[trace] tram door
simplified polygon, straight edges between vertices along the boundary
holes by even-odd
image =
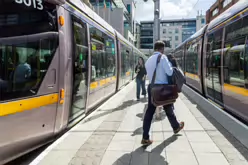
[[[73,16],[72,17],[73,39],[73,48],[72,61],[73,59],[72,66],[73,73],[72,78],[73,78],[72,95],[72,101],[70,115],[70,121],[80,116],[84,113],[85,113],[86,108],[88,76],[87,67],[88,67],[87,62],[88,64],[88,51],[87,32],[87,28],[86,23],[83,22],[79,19]]]
[[[221,57],[222,49],[221,51],[222,45],[222,34],[223,30],[221,29],[217,31],[216,31],[208,36],[208,41],[206,55],[206,78],[207,96],[213,100],[221,105],[223,105],[222,89],[221,72]]]

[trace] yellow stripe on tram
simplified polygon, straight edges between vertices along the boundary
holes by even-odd
[[[199,80],[199,76],[198,75],[186,72],[185,73],[186,77],[187,77],[191,78],[195,80]]]
[[[97,81],[90,83],[90,89],[94,89],[100,86],[103,86],[112,82],[116,80],[116,77],[114,76],[112,77],[108,77],[108,78]]]
[[[244,88],[239,87],[228,84],[224,84],[224,90],[225,90],[238,94],[245,96],[248,96],[248,90]],[[185,75],[190,78],[195,79],[199,79],[198,75],[193,74],[185,72]]]
[[[248,96],[248,90],[244,88],[237,87],[229,84],[224,84],[224,89],[232,92],[238,94],[245,96]]]
[[[21,112],[25,111],[30,110],[44,106],[46,106],[52,104],[57,103],[59,98],[59,94],[57,93],[53,94],[51,94],[43,96],[36,97],[32,98],[15,101],[14,101],[3,103],[0,104],[0,116],[4,116]]]

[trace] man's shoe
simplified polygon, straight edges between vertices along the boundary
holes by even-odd
[[[141,144],[144,145],[149,145],[153,143],[153,141],[152,140],[148,140],[142,139]]]
[[[178,129],[174,130],[174,134],[176,134],[184,128],[184,122],[180,122],[179,127]]]

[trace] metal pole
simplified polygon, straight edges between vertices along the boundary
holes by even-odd
[[[160,0],[154,0],[154,31],[153,33],[154,37],[153,41],[154,39],[154,43],[158,40],[160,40],[160,19],[159,21],[160,13]]]

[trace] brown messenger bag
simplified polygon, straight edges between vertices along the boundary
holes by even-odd
[[[162,55],[160,54],[157,59],[156,66],[156,67],[153,74],[151,85],[151,101],[154,106],[162,106],[171,104],[175,103],[175,102],[178,97],[177,86],[173,84],[154,84],[156,76],[156,71],[158,64],[160,61]]]

